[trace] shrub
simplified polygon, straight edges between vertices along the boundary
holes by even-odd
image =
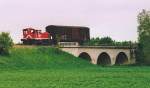
[[[9,34],[10,33],[3,32],[1,33],[0,34],[0,55],[6,55],[10,54],[10,49],[13,45],[13,42]]]

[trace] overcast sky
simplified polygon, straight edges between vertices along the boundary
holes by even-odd
[[[22,29],[27,27],[31,27],[39,29],[45,31],[45,27],[48,25],[62,25],[85,26],[90,27],[91,37],[98,37],[109,36],[116,40],[129,40],[136,41],[137,39],[137,16],[139,12],[143,9],[150,10],[150,0],[0,0],[0,32],[4,31],[6,32],[10,32],[10,33],[13,38],[15,42],[19,42],[22,36]]]

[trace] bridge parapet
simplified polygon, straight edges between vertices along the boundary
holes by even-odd
[[[135,47],[132,47],[132,48],[129,46],[64,46],[60,48],[101,48],[108,49],[106,48],[111,49],[135,49]]]

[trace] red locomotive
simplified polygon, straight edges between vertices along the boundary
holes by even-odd
[[[45,32],[42,33],[41,30],[37,30],[32,28],[25,28],[27,29],[23,29],[23,39],[20,40],[24,43],[23,44],[29,45],[34,44],[41,44],[46,45],[44,44],[48,45],[46,44],[51,44],[51,40],[52,38],[50,34],[51,33]]]

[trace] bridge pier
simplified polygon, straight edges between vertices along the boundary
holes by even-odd
[[[114,56],[111,56],[111,65],[115,65],[116,59],[116,55],[112,55]]]
[[[94,58],[97,58],[97,56],[91,56],[91,61],[92,59],[91,63],[93,64],[97,64],[97,60]]]

